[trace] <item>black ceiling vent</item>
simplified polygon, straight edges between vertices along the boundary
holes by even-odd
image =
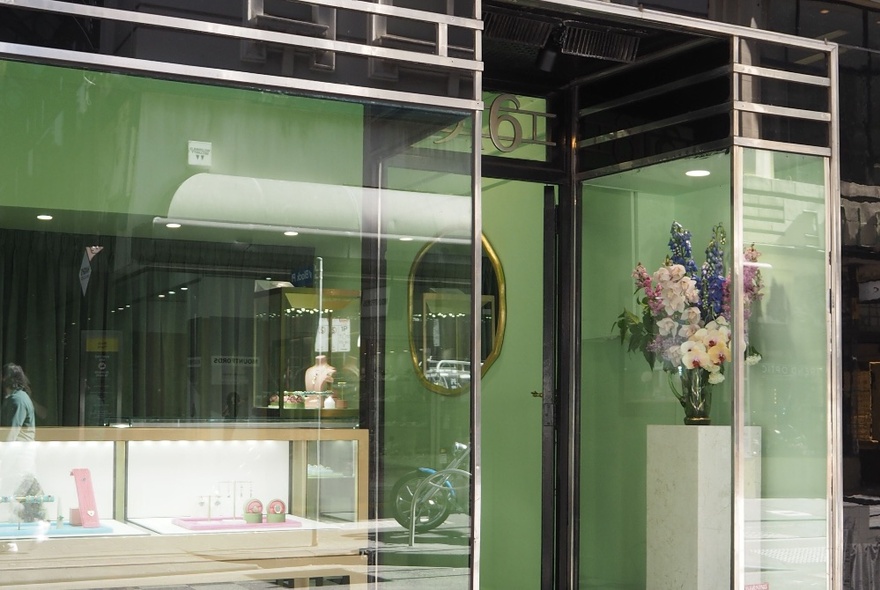
[[[640,39],[643,34],[639,31],[619,28],[595,23],[585,23],[567,20],[549,18],[542,15],[533,14],[513,13],[493,8],[483,12],[484,30],[483,37],[509,43],[534,47],[570,55],[618,62],[629,63],[636,59]]]
[[[492,10],[494,11],[484,11],[483,16],[484,27],[483,36],[487,38],[501,40],[536,47],[544,46],[555,26],[554,22],[546,20],[540,20],[526,16]]]
[[[564,23],[565,31],[561,48],[562,53],[584,57],[589,57],[625,63],[630,63],[635,60],[638,52],[640,36],[630,31],[617,30],[572,23]]]

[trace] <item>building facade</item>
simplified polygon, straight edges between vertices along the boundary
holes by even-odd
[[[0,498],[0,584],[17,588],[95,588],[215,584],[366,587],[557,588],[863,588],[872,564],[869,508],[855,505],[844,523],[843,493],[870,496],[870,336],[853,329],[870,299],[844,306],[841,294],[870,285],[873,129],[870,111],[872,3],[668,1],[641,5],[584,0],[458,1],[240,0],[171,2],[18,0],[0,6],[0,241],[0,361],[20,365],[31,383],[5,382]],[[22,415],[36,422],[35,441],[17,436]],[[34,410],[11,407],[22,389]]]

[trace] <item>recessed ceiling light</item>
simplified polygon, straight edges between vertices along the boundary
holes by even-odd
[[[169,290],[168,293],[169,295],[173,295],[177,293],[173,290]]]
[[[819,13],[824,15],[825,14],[829,14],[830,12],[830,10],[826,8],[824,8],[819,11]]]
[[[180,290],[183,291],[187,291],[188,289],[188,287],[180,287]]]
[[[286,236],[295,236],[299,235],[299,232],[294,231],[290,230],[292,231],[285,231],[284,234]]]
[[[702,177],[709,176],[712,172],[705,170],[695,169],[697,170],[690,170],[685,172],[686,176],[693,177]]]
[[[401,241],[407,242],[409,241],[413,241],[414,238],[410,237],[402,237],[398,239]]]
[[[171,222],[166,224],[166,227],[172,229],[176,229],[181,227],[181,224]]]
[[[44,221],[48,221],[53,219],[53,215],[43,214],[39,214],[41,215],[37,215],[37,219],[40,220]]]
[[[164,298],[166,297],[165,294],[160,294],[159,293],[158,298]]]

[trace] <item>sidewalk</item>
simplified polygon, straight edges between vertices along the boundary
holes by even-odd
[[[344,590],[468,590],[470,580],[470,520],[468,515],[454,513],[443,525],[431,531],[417,534],[413,546],[409,546],[409,532],[392,520],[383,520],[375,524],[377,540],[372,548],[375,552],[377,564],[372,567],[371,583],[350,585],[342,578],[311,579],[311,587],[320,587]],[[124,590],[275,590],[294,587],[289,580],[266,580],[169,586],[131,586]]]

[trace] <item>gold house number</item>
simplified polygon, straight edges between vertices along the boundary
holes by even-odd
[[[503,153],[509,153],[514,151],[524,144],[535,145],[556,146],[555,142],[543,139],[537,125],[540,120],[552,119],[556,116],[550,113],[522,109],[520,99],[515,95],[507,93],[498,95],[491,101],[488,111],[488,135],[483,135],[490,140],[496,149]],[[446,135],[434,140],[433,144],[440,144],[450,142],[463,131],[465,121],[459,121],[455,126],[447,130]],[[523,120],[528,125],[524,130]]]
[[[489,112],[489,136],[494,146],[500,151],[506,153],[512,152],[519,147],[523,140],[521,123],[513,114],[519,112],[520,102],[518,98],[511,94],[503,94],[498,96],[492,101]],[[501,137],[500,128],[504,122],[511,127],[512,137]],[[504,108],[506,102],[510,102],[514,105],[514,109]],[[505,145],[504,140],[510,142]]]

